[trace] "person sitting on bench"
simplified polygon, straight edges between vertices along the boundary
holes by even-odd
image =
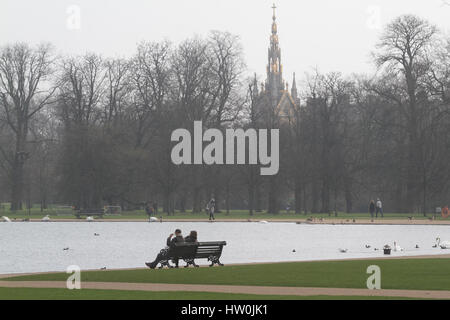
[[[198,243],[197,236],[197,231],[191,231],[189,235],[184,239],[186,243]],[[199,266],[195,264],[195,260],[193,259],[182,259],[188,264],[184,267],[189,267],[187,266],[192,265],[197,267]]]
[[[190,243],[195,243],[199,242],[197,240],[197,231],[191,231],[189,235],[186,237],[185,237],[184,241]]]
[[[182,235],[182,233],[180,229],[176,229],[175,232],[175,238],[174,236],[173,238],[174,234],[170,234],[166,242],[168,248],[162,249],[154,261],[150,263],[145,263],[149,268],[153,269],[157,266],[159,262],[166,260],[168,260],[168,254],[170,247],[172,247],[177,243],[184,243],[185,241]],[[175,267],[178,268],[178,263],[180,262],[176,258],[173,262],[175,263]]]

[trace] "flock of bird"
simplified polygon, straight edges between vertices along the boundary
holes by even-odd
[[[450,249],[450,241],[441,241],[440,237],[436,237],[436,243],[432,246],[433,248]],[[405,250],[395,242],[392,248],[390,246],[386,245],[385,247],[391,248],[394,252],[400,252]],[[51,221],[50,217],[51,216],[47,215],[43,217],[41,221],[46,222]],[[3,222],[11,222],[11,220],[7,217],[2,215],[1,220]],[[343,253],[347,253],[349,249],[345,248],[338,248],[339,252]],[[94,218],[90,216],[86,218],[86,221],[90,222],[94,221]],[[153,217],[149,219],[151,222],[155,222],[159,220],[158,219]],[[258,221],[262,224],[268,224],[268,222],[264,220],[260,221]],[[371,245],[366,244],[365,247],[366,249],[370,249]],[[70,249],[68,248],[64,248],[63,251],[67,251]],[[415,248],[417,249],[421,248],[416,244]],[[374,247],[374,251],[377,251],[381,249],[375,248]],[[101,236],[97,233],[95,233],[94,236]],[[292,252],[296,252],[295,248]]]
[[[450,241],[441,241],[440,237],[438,237],[437,236],[435,244],[431,247],[433,248],[450,249]],[[400,252],[404,251],[404,248],[403,248],[395,242],[394,243],[392,248],[388,245],[385,246],[385,248],[389,248],[393,251],[396,252]],[[347,253],[349,249],[338,248],[339,252],[343,253]],[[369,249],[373,246],[366,244],[364,248]],[[418,249],[420,248],[418,244],[416,244],[414,249]],[[374,248],[374,252],[375,251],[381,250],[378,248]]]

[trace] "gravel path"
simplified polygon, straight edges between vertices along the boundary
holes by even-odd
[[[291,287],[242,286],[216,285],[198,285],[176,284],[159,284],[137,283],[88,282],[85,282],[80,286],[84,289],[121,290],[144,291],[177,291],[200,292],[232,293],[239,294],[272,295],[311,296],[318,296],[322,295],[331,296],[376,296],[387,297],[410,298],[450,299],[450,291],[400,290],[387,290],[383,289],[379,290],[358,289],[336,288],[313,288]],[[66,283],[58,281],[0,281],[0,287],[17,288],[66,288]]]

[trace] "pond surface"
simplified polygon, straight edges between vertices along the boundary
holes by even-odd
[[[166,222],[162,223],[124,222],[62,222],[22,223],[13,223],[0,223],[0,274],[11,273],[57,271],[65,271],[68,266],[77,265],[84,269],[145,267],[144,262],[153,260],[160,249],[164,247],[167,236],[177,228],[181,228],[186,236],[190,230],[198,230],[200,241],[227,240],[221,260],[225,263],[239,263],[316,260],[356,258],[377,258],[383,256],[383,252],[374,250],[388,244],[392,246],[394,241],[404,248],[404,252],[393,252],[392,256],[406,256],[450,253],[450,251],[432,248],[438,235],[443,240],[450,240],[450,226],[426,226],[414,225],[408,226],[378,225],[374,226],[356,225],[314,225],[287,223],[232,223]],[[347,253],[340,253],[339,248],[348,249]],[[206,260],[198,260],[198,264],[207,264]],[[414,248],[419,244],[419,249]]]

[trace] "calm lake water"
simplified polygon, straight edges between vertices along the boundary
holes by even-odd
[[[166,222],[162,223],[100,222],[61,222],[23,223],[0,223],[0,274],[11,273],[57,271],[65,271],[68,266],[77,265],[84,269],[145,267],[144,262],[152,260],[165,244],[166,237],[177,228],[181,228],[186,236],[192,230],[198,230],[200,241],[227,240],[221,259],[223,263],[237,263],[314,260],[357,258],[369,257],[375,258],[384,256],[382,251],[375,251],[374,248],[381,248],[386,244],[393,245],[394,240],[404,248],[404,252],[392,252],[394,256],[439,254],[450,253],[450,250],[432,248],[438,235],[443,240],[450,240],[450,226],[385,226],[339,225],[299,225],[292,223],[176,223]],[[339,248],[349,249],[347,253],[339,253]],[[208,264],[203,260],[199,260],[198,264]],[[365,245],[372,246],[368,250]],[[416,249],[416,243],[420,248]]]

